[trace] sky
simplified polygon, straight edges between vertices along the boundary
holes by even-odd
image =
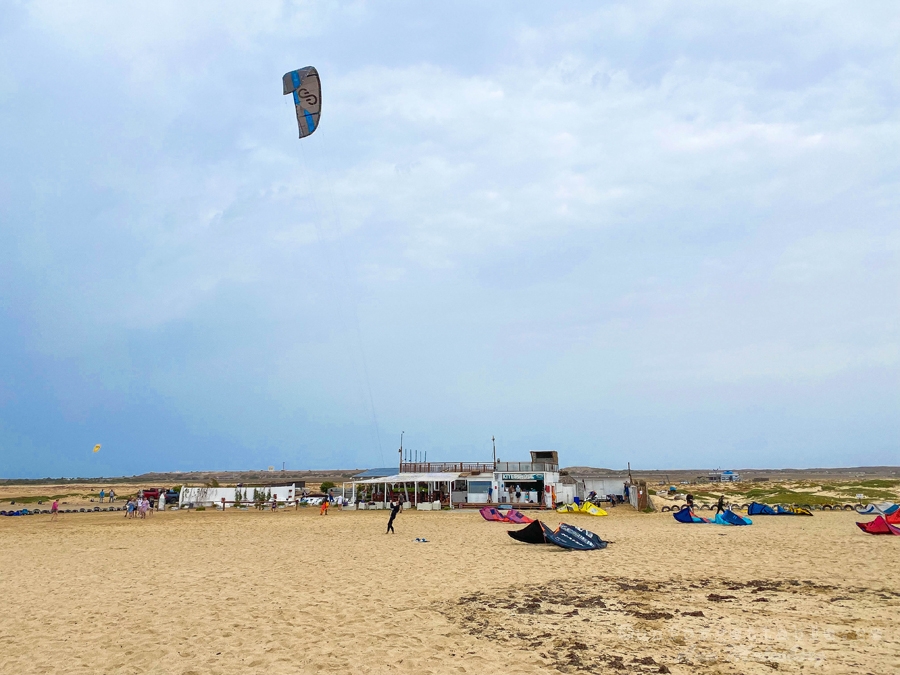
[[[530,449],[556,449],[562,464],[620,468],[809,467],[900,464],[900,8],[895,2],[797,2],[748,5],[708,2],[481,3],[359,2],[13,0],[0,6],[0,477],[132,475],[148,471],[391,466],[401,444],[435,461],[490,460],[493,435],[500,460],[526,460]],[[323,90],[320,128],[299,141],[292,104],[280,91],[283,72],[310,65],[319,69]]]

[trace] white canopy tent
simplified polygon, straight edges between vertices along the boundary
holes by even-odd
[[[388,486],[403,485],[404,489],[411,484],[413,488],[413,505],[418,503],[418,493],[417,488],[420,483],[424,483],[430,485],[430,491],[435,491],[438,485],[446,483],[448,496],[452,493],[453,482],[460,478],[460,473],[446,472],[434,472],[430,473],[399,473],[395,475],[350,481],[342,483],[342,498],[347,500],[346,491],[348,482],[351,486],[350,502],[355,504],[358,485],[384,485],[383,493],[385,501],[388,491]]]

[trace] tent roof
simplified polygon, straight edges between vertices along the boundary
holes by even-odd
[[[437,472],[433,473],[402,473],[382,477],[359,480],[347,481],[359,484],[372,484],[424,482],[441,482],[452,481],[458,479],[460,475],[459,473],[445,472]]]

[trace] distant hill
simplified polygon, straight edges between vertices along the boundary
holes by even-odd
[[[329,481],[339,484],[365,469],[328,469],[304,471],[222,471],[154,472],[134,476],[21,479],[0,479],[0,485],[32,485],[78,483],[86,484],[97,483],[133,484],[146,486],[188,484],[208,484],[214,481],[223,485],[245,484],[270,485],[298,482],[318,483]],[[721,467],[738,472],[745,482],[757,479],[780,480],[820,480],[863,477],[870,478],[900,478],[900,466],[874,466],[866,467],[792,469],[743,469],[732,467]],[[694,481],[717,469],[668,470],[664,469],[651,470],[632,468],[631,473],[634,479],[641,479],[656,483],[661,482],[676,483],[684,481]],[[571,466],[560,469],[564,473],[576,478],[603,477],[628,477],[628,469],[618,470],[600,467]]]

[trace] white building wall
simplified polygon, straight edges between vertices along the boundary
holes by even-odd
[[[253,503],[254,490],[264,490],[269,495],[268,500],[275,496],[279,502],[293,501],[296,495],[295,484],[282,486],[250,487],[237,488],[231,487],[183,487],[180,494],[179,506],[187,505],[204,506],[221,505],[221,501],[224,497],[227,507],[233,506],[237,490],[241,490],[241,502],[248,504]]]

